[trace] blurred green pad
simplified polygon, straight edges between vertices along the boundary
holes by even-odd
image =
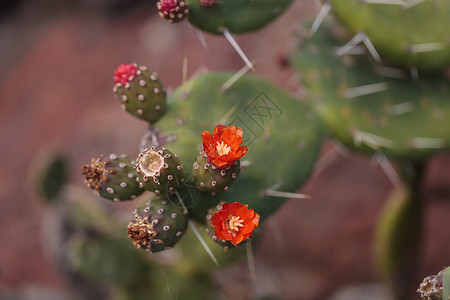
[[[427,77],[420,75],[418,80],[411,79],[409,72],[380,66],[374,66],[368,54],[359,48],[357,54],[337,56],[336,52],[344,43],[336,39],[330,31],[335,30],[335,24],[325,22],[314,36],[305,39],[291,57],[291,62],[301,76],[308,100],[314,103],[317,110],[337,138],[348,147],[370,153],[381,151],[394,158],[421,161],[440,151],[450,148],[450,83],[448,79],[442,76]]]
[[[283,12],[293,0],[219,0],[211,7],[202,7],[199,0],[193,0],[189,2],[189,22],[201,29],[210,33],[222,35],[222,28],[226,28],[232,33],[238,34],[253,31],[259,29],[269,23]]]
[[[430,71],[443,69],[450,65],[450,1],[446,0],[420,1],[403,1],[405,5],[391,5],[375,3],[369,3],[359,0],[331,0],[333,11],[336,16],[348,29],[354,33],[362,32],[366,34],[377,50],[389,63],[408,67],[415,66],[420,69]],[[420,2],[415,5],[407,6],[415,2]]]
[[[67,159],[64,155],[58,154],[50,157],[44,158],[45,162],[37,162],[43,164],[43,165],[37,174],[37,187],[40,194],[42,196],[49,202],[53,202],[67,181],[67,173],[68,163]]]

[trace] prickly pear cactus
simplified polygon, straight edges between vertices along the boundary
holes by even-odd
[[[367,55],[336,55],[336,50],[343,44],[327,32],[327,27],[324,23],[316,34],[303,42],[299,50],[292,58],[292,63],[302,75],[302,80],[309,100],[315,102],[317,109],[336,137],[348,147],[372,153],[380,150],[392,158],[421,160],[450,147],[450,133],[447,129],[446,122],[450,117],[450,105],[449,80],[444,77],[421,77],[416,81],[409,78],[408,72],[384,67],[373,67]]]
[[[227,89],[223,90],[223,85],[233,75],[228,73],[208,73],[191,80],[176,90],[168,100],[168,109],[166,115],[155,125],[150,127],[146,140],[163,145],[177,153],[185,175],[192,174],[197,156],[201,147],[200,133],[206,130],[211,131],[217,124],[234,125],[243,129],[243,144],[248,146],[248,153],[240,160],[241,172],[232,187],[227,191],[213,196],[208,193],[202,193],[197,187],[188,185],[191,181],[187,177],[185,186],[188,190],[183,199],[190,212],[190,216],[203,223],[208,210],[220,201],[232,203],[239,200],[259,213],[262,220],[272,214],[287,198],[269,196],[274,188],[286,192],[293,192],[309,177],[321,146],[325,132],[320,120],[310,107],[263,80],[253,76],[244,76]]]
[[[118,156],[115,154],[111,154],[107,157],[101,155],[97,159],[93,158],[90,165],[86,165],[82,166],[81,174],[85,176],[85,181],[89,187],[99,194],[103,198],[115,201],[131,200],[143,193],[144,189],[140,187],[138,182],[136,181],[137,175],[136,171],[134,167],[135,162],[125,155]]]
[[[384,3],[376,3],[358,0],[331,0],[332,9],[337,18],[354,33],[365,33],[382,57],[395,65],[412,66],[425,70],[441,70],[450,65],[450,44],[449,40],[450,14],[450,2],[446,0],[424,1],[384,1]]]
[[[250,1],[234,0],[218,1],[210,5],[205,5],[205,1],[199,0],[189,1],[189,15],[188,19],[190,23],[201,29],[210,33],[221,35],[223,34],[223,28],[227,29],[232,33],[239,34],[259,29],[277,17],[288,7],[292,0],[266,0]]]

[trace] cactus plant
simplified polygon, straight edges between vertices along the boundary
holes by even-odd
[[[336,137],[348,147],[370,153],[381,151],[392,158],[401,159],[423,160],[450,147],[450,132],[446,129],[445,122],[450,116],[450,104],[447,100],[448,96],[448,79],[441,77],[423,77],[416,81],[407,77],[407,73],[403,73],[405,78],[388,78],[390,69],[378,68],[372,65],[367,55],[349,55],[339,56],[335,54],[336,48],[343,43],[322,29],[302,44],[302,50],[292,57],[293,65],[303,74],[302,81],[308,94],[308,98],[315,101],[317,109]]]
[[[437,153],[450,149],[450,137],[444,122],[450,115],[450,107],[448,101],[448,79],[440,75],[431,75],[413,79],[409,75],[409,71],[374,64],[367,51],[358,48],[353,52],[349,48],[344,51],[342,46],[347,35],[343,28],[327,19],[320,30],[302,41],[298,52],[294,53],[291,62],[301,73],[307,99],[313,102],[318,112],[338,140],[349,148],[371,154],[383,153],[396,171],[399,184],[387,202],[386,207],[380,217],[379,229],[375,240],[378,268],[391,287],[396,299],[407,299],[411,292],[409,288],[414,280],[416,262],[419,258],[423,208],[420,190],[424,166],[428,159]],[[331,5],[337,9],[353,1],[333,1]],[[353,6],[370,7],[375,4],[363,3],[359,2]],[[353,22],[352,18],[347,16],[344,23]],[[395,33],[385,39],[395,38]]]
[[[232,74],[210,73],[195,78],[176,90],[168,100],[168,108],[165,115],[157,124],[149,123],[148,133],[144,136],[144,145],[149,148],[140,154],[135,165],[138,176],[132,176],[142,186],[164,198],[152,200],[150,204],[136,212],[133,221],[129,223],[129,235],[137,247],[153,251],[159,251],[175,245],[185,230],[186,224],[182,219],[171,219],[172,215],[180,216],[180,205],[195,220],[204,223],[208,210],[220,201],[233,203],[239,200],[251,207],[257,214],[262,220],[274,212],[286,198],[279,195],[273,196],[271,188],[275,185],[287,192],[292,192],[309,176],[324,135],[322,124],[313,111],[306,105],[293,99],[277,88],[256,77],[246,75],[224,90],[224,84]],[[83,167],[83,172],[91,188],[100,191],[102,196],[122,199],[127,197],[117,195],[115,186],[102,187],[105,182],[112,183],[111,173],[118,174],[108,168],[112,162],[103,162],[100,158]],[[153,205],[159,206],[156,212],[167,209],[169,216],[162,212],[156,219]],[[231,241],[236,245],[248,238],[251,232],[246,229],[245,238]],[[230,188],[240,171],[239,180]],[[207,172],[200,172],[200,163]],[[207,131],[215,127],[213,135]],[[168,151],[165,147],[170,148],[177,156]],[[216,195],[219,190],[227,191]],[[204,152],[197,155],[202,147]],[[219,123],[231,124],[228,127]],[[284,157],[283,162],[277,157]]]
[[[450,63],[450,48],[449,35],[447,29],[450,25],[450,4],[447,0],[427,1],[385,1],[381,4],[376,2],[355,0],[331,0],[332,9],[336,17],[348,28],[354,33],[364,33],[370,40],[383,59],[385,58],[389,63],[408,67],[412,66],[429,71],[445,69]]]

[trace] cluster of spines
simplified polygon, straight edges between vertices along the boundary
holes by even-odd
[[[89,187],[99,194],[103,198],[115,201],[131,200],[140,195],[144,190],[140,187],[136,181],[137,173],[133,167],[135,162],[124,155],[117,156],[116,154],[111,154],[106,158],[102,155],[95,159],[93,158],[90,165],[83,165],[82,168],[81,174],[85,176],[85,181]]]

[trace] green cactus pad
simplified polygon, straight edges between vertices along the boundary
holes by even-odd
[[[331,0],[333,11],[337,18],[354,33],[361,32],[365,33],[383,58],[397,65],[412,66],[425,70],[440,70],[450,65],[450,36],[448,28],[450,28],[450,2],[446,0],[424,1],[408,8],[409,1],[404,1],[405,5],[391,5],[365,2],[360,0]]]
[[[266,196],[268,191],[273,188],[279,191],[292,192],[301,186],[310,175],[325,135],[325,131],[320,119],[306,104],[293,98],[278,88],[263,80],[254,76],[243,76],[228,89],[223,91],[222,86],[234,74],[226,73],[208,73],[191,80],[176,90],[168,100],[169,109],[164,117],[158,122],[157,126],[151,127],[146,135],[146,140],[165,145],[177,154],[184,169],[187,191],[181,195],[193,218],[203,223],[208,210],[221,200],[232,203],[238,200],[243,204],[247,204],[260,214],[262,220],[274,212],[287,198]],[[190,181],[188,177],[193,172],[193,165],[202,146],[201,131],[213,129],[217,124],[232,125],[243,129],[243,145],[248,146],[248,152],[241,160],[241,173],[229,191],[212,196],[202,192],[194,186],[188,186]]]
[[[301,75],[308,100],[315,102],[317,109],[336,137],[349,147],[371,153],[381,151],[394,158],[418,160],[423,160],[436,153],[450,148],[450,132],[446,123],[450,118],[450,99],[449,80],[443,77],[420,78],[416,81],[409,78],[409,73],[399,73],[397,69],[378,67],[374,69],[367,55],[346,55],[338,57],[335,53],[340,43],[332,37],[324,23],[320,30],[312,37],[303,42],[298,52],[293,55],[291,61]],[[402,76],[405,78],[394,78],[386,76]]]
[[[201,29],[210,33],[222,35],[222,28],[226,28],[232,33],[238,34],[253,31],[259,29],[280,15],[293,0],[257,0],[253,1],[245,0],[220,0],[210,7],[205,7],[200,4],[200,0],[193,0],[189,2],[189,22]]]
[[[239,160],[237,161],[231,166],[226,167],[222,169],[219,169],[208,161],[207,155],[203,152],[204,151],[200,152],[194,165],[193,175],[191,178],[191,182],[202,191],[210,193],[214,195],[219,192],[227,191],[230,187],[235,181],[240,172],[240,165]]]
[[[137,180],[139,182],[139,186],[157,194],[166,194],[170,192],[174,192],[184,181],[182,171],[182,167],[180,164],[177,156],[164,147],[154,147],[154,146],[149,149],[145,149],[144,152],[140,153],[135,166],[138,175]]]
[[[82,166],[82,170],[81,174],[85,176],[85,180],[89,188],[90,188],[99,193],[100,196],[106,199],[116,201],[131,200],[143,193],[144,189],[141,188],[136,180],[137,176],[136,170],[134,168],[135,161],[133,161],[125,155],[118,156],[114,154],[110,154],[107,158],[103,157],[103,155],[96,159],[92,159],[91,164]]]
[[[148,204],[134,211],[134,218],[128,225],[128,231],[129,237],[133,240],[133,244],[138,248],[153,252],[158,252],[174,246],[185,232],[187,228],[187,211],[185,211],[179,206],[170,202],[166,197],[158,197],[149,200]]]
[[[123,86],[121,82],[114,85],[113,92],[122,104],[122,108],[137,118],[153,123],[157,121],[164,113],[166,109],[166,94],[157,74],[148,70],[145,66],[140,66],[135,77],[131,75],[128,81]]]

